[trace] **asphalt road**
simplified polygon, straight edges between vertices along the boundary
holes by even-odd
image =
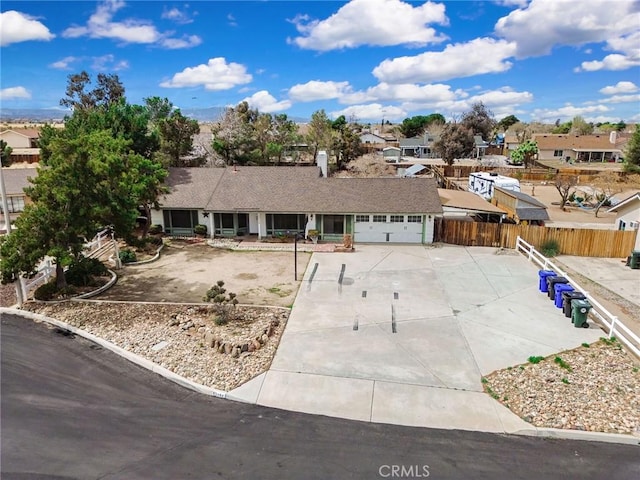
[[[457,479],[542,479],[546,478],[623,479],[640,478],[640,447],[635,446],[401,427],[357,422],[277,410],[202,396],[182,388],[80,338],[66,336],[48,326],[6,314],[1,318],[1,475],[4,480],[77,479],[306,479],[446,478]]]

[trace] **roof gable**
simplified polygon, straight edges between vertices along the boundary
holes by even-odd
[[[635,203],[640,208],[640,192],[637,192],[629,197],[623,200],[616,205],[607,210],[607,212],[614,212],[618,211],[623,208],[629,207]]]

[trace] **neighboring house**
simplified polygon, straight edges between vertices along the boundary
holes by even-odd
[[[617,214],[616,219],[616,224],[619,230],[634,230],[638,231],[640,224],[640,192],[637,192],[618,203],[613,207],[608,210],[608,212],[612,212]],[[640,250],[640,235],[636,234],[635,250]]]
[[[433,148],[433,144],[439,138],[435,135],[432,135],[426,132],[424,135],[410,138],[400,139],[399,144],[401,156],[406,156],[418,158],[438,158],[438,154]]]
[[[31,202],[23,190],[30,185],[29,178],[34,178],[37,174],[37,169],[33,168],[3,168],[2,171],[7,198],[9,217],[12,224],[23,210],[26,205]],[[6,227],[3,204],[0,200],[0,230]]]
[[[546,206],[535,198],[518,191],[509,190],[498,187],[495,187],[494,194],[491,201],[493,204],[507,212],[507,217],[519,224],[528,224],[545,226],[544,224],[549,218]]]
[[[460,190],[444,189],[438,189],[438,193],[443,207],[443,217],[450,218],[462,219],[466,217],[473,219],[478,219],[499,222],[506,216],[506,211],[490,203],[474,193]]]
[[[580,135],[560,134],[532,134],[532,140],[537,143],[538,149],[538,159],[543,160],[563,160],[570,163],[577,162],[611,162],[620,161],[622,157],[622,147],[621,143],[617,141],[617,136],[613,134]]]
[[[23,162],[30,163],[37,163],[40,159],[40,150],[38,145],[39,131],[35,129],[11,129],[0,132],[0,139],[5,141],[12,150],[10,158],[11,163]]]
[[[308,234],[309,230],[317,230],[322,241],[342,241],[344,234],[353,234],[353,241],[362,242],[431,243],[433,239],[434,217],[443,213],[435,180],[431,178],[328,178],[320,177],[320,169],[313,167],[229,167],[225,168],[171,168],[167,183],[170,192],[160,200],[160,209],[152,211],[152,223],[162,225],[168,235],[192,235],[196,224],[206,224],[210,236],[232,236],[255,235],[259,238],[297,233]]]
[[[362,144],[376,144],[383,145],[387,143],[387,140],[383,137],[375,133],[369,132],[365,132],[360,135],[360,139]]]
[[[517,136],[513,135],[505,135],[503,145],[503,152],[502,154],[508,158],[511,158],[511,154],[520,146],[520,142]]]

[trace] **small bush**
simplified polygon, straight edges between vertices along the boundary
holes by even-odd
[[[215,322],[218,325],[226,325],[232,316],[232,311],[238,303],[235,293],[229,292],[228,294],[224,286],[224,281],[220,280],[208,290],[203,298],[203,301],[214,303],[214,309],[217,315]]]
[[[34,298],[37,300],[47,301],[51,300],[58,294],[58,290],[56,284],[56,280],[54,279],[44,284],[37,288],[34,293]]]
[[[148,230],[148,233],[153,235],[163,233],[163,229],[162,225],[156,224],[154,224],[150,226]]]
[[[560,253],[560,248],[559,243],[555,240],[546,240],[541,246],[541,252],[547,257],[554,257]]]
[[[530,356],[528,359],[529,362],[533,364],[537,364],[544,360],[544,357],[540,356]]]
[[[129,249],[124,249],[119,252],[119,257],[122,263],[129,263],[136,262],[137,258],[136,254],[133,250]]]
[[[569,364],[564,361],[561,357],[557,356],[554,358],[554,362],[562,368],[563,368],[569,371],[573,371],[572,370]]]
[[[84,257],[80,257],[72,262],[65,273],[65,277],[68,284],[76,286],[87,286],[92,284],[95,276],[104,276],[108,275],[108,271],[106,267],[103,263],[96,259]]]
[[[207,226],[203,224],[197,224],[194,228],[194,233],[198,235],[206,235],[207,233]]]

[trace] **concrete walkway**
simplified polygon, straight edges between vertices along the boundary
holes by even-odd
[[[493,248],[448,246],[436,247],[396,245],[387,246],[358,245],[356,253],[340,254],[313,253],[288,323],[270,370],[230,393],[229,397],[276,408],[367,421],[426,427],[512,433],[535,429],[483,392],[481,378],[495,370],[523,363],[532,355],[547,355],[579,346],[583,342],[594,342],[603,334],[598,328],[576,329],[546,295],[539,292],[537,268],[518,253]]]

